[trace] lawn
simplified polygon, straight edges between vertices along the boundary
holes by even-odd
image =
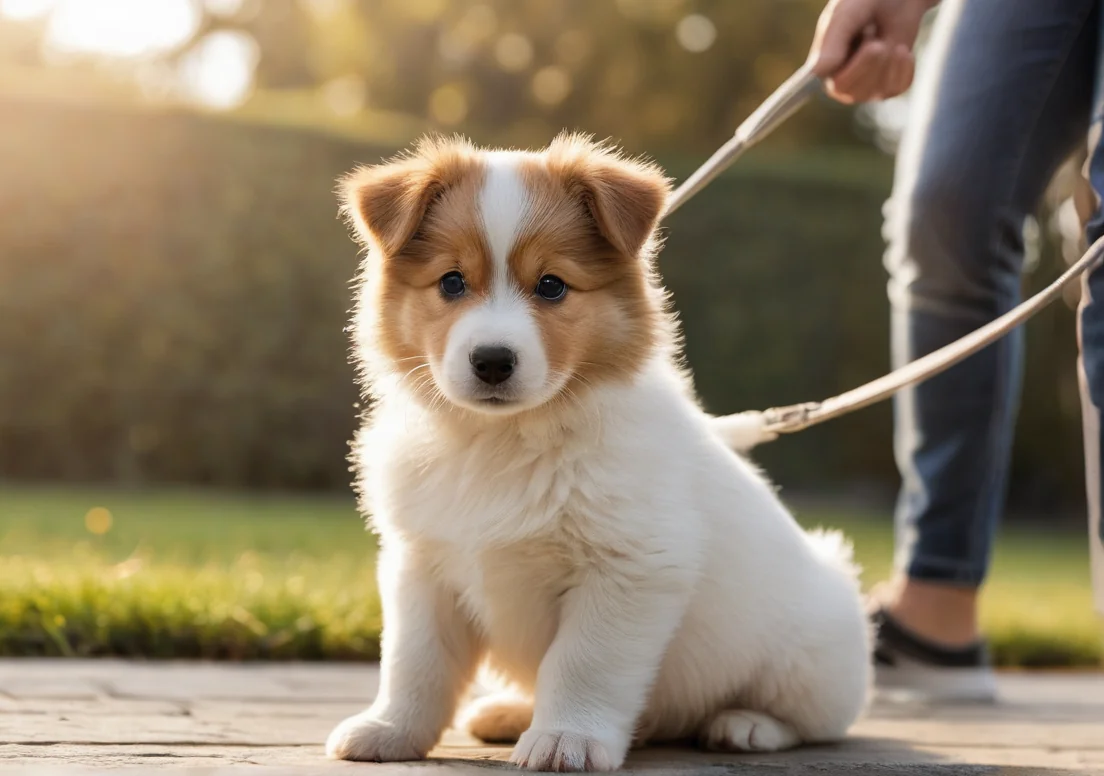
[[[0,487],[0,655],[113,655],[239,659],[371,659],[377,657],[380,616],[373,571],[374,546],[349,498],[277,494],[266,495],[179,491],[121,492],[108,490]],[[1010,528],[1002,536],[984,606],[984,622],[1002,666],[1101,665],[1104,660],[1100,624],[1091,608],[1085,540],[1080,531]],[[884,578],[888,572],[892,542],[887,517],[804,509],[798,515],[805,524],[839,526],[854,538],[866,585]]]

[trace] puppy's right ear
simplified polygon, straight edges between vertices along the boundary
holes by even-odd
[[[440,191],[440,183],[429,167],[416,158],[412,158],[378,166],[358,168],[344,178],[341,183],[342,209],[351,220],[360,239],[370,247],[377,248],[385,255],[392,255],[402,250],[413,236],[421,222],[431,201]]]
[[[400,252],[416,233],[431,202],[459,179],[475,162],[474,150],[468,142],[459,139],[449,140],[429,139],[421,142],[410,156],[379,165],[355,169],[341,180],[339,191],[343,211],[352,222],[360,239],[370,247],[377,248],[389,256]]]

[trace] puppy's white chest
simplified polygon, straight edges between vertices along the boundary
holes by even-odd
[[[440,554],[436,570],[440,583],[455,594],[459,604],[482,635],[492,664],[515,680],[526,683],[533,681],[541,659],[554,638],[559,619],[561,595],[577,583],[575,576],[578,563],[571,548],[554,541],[532,541],[484,550],[473,556],[450,551]]]
[[[594,469],[562,449],[538,450],[498,445],[494,439],[473,439],[468,450],[437,450],[431,457],[401,446],[375,464],[374,483],[369,486],[377,502],[376,517],[382,528],[394,527],[405,535],[452,545],[461,555],[471,558],[488,548],[547,540],[561,529],[565,513],[587,514],[596,494],[604,489],[596,479]]]

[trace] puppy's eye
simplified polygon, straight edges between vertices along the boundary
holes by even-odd
[[[558,277],[553,275],[544,275],[539,280],[536,289],[537,295],[548,301],[558,301],[564,297],[568,289],[566,283]]]
[[[453,271],[446,274],[440,279],[439,284],[440,289],[443,295],[449,298],[457,298],[463,295],[466,289],[466,285],[462,274],[457,271]]]

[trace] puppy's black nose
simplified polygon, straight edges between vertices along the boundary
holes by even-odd
[[[474,372],[479,379],[490,385],[497,385],[504,382],[510,378],[516,365],[516,354],[510,348],[502,346],[479,346],[472,350],[469,357]]]

